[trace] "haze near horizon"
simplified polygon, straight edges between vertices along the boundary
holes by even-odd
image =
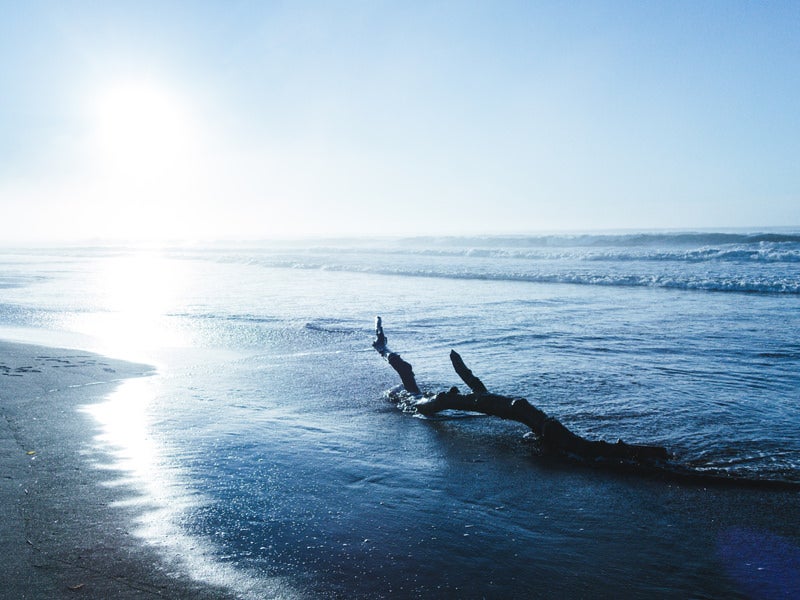
[[[629,2],[437,2],[433,3],[349,2],[159,2],[7,3],[0,29],[0,181],[0,241],[165,240],[315,236],[510,233],[553,230],[753,228],[800,226],[800,115],[796,100],[800,95],[800,5],[790,2],[674,2],[661,5]]]

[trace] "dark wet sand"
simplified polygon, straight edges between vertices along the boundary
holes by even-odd
[[[119,502],[135,497],[136,491],[121,485],[107,486],[119,474],[94,468],[91,464],[112,462],[92,441],[98,430],[91,417],[78,408],[101,400],[125,378],[146,375],[151,367],[121,362],[83,352],[0,342],[0,555],[0,598],[34,599],[87,598],[107,599],[150,598],[233,598],[233,593],[195,581],[181,572],[179,561],[168,559],[133,534],[135,519],[143,510]]]
[[[83,352],[0,342],[0,599],[131,599],[135,598],[224,599],[237,597],[232,591],[190,578],[180,557],[169,557],[135,535],[137,520],[145,511],[139,490],[120,484],[120,472],[99,469],[93,465],[114,463],[113,457],[93,439],[100,431],[91,416],[78,408],[104,400],[125,378],[147,375],[151,367],[121,362]],[[660,553],[645,554],[641,566],[631,556],[594,557],[599,563],[573,581],[558,582],[579,597],[610,597],[609,589],[626,589],[614,569],[623,564],[629,573],[649,575],[648,583],[636,586],[636,598],[649,588],[657,597],[678,597],[673,589],[662,584],[674,572],[680,583],[675,590],[711,590],[690,595],[695,597],[776,598],[798,597],[800,552],[792,540],[796,539],[799,506],[796,492],[765,492],[749,489],[654,484],[646,480],[630,485],[624,477],[571,467],[565,477],[563,464],[555,465],[558,477],[550,477],[540,462],[536,487],[544,496],[569,496],[576,488],[583,495],[599,494],[610,503],[609,511],[598,511],[594,519],[631,512],[619,530],[622,540],[642,536],[645,541],[632,544],[634,550],[659,535],[669,536],[665,547],[686,551],[663,564],[647,563]],[[697,553],[719,551],[728,573],[737,583],[728,583],[718,559],[697,561]],[[293,597],[300,594],[274,592],[245,594],[249,598]],[[458,437],[452,431],[448,438],[457,450],[453,462],[462,461],[466,451],[458,446]],[[573,546],[576,574],[584,566],[582,546]],[[606,568],[613,588],[605,588],[599,578]],[[598,548],[620,548],[613,540],[605,540]],[[547,597],[548,581],[542,581],[542,594],[534,597]],[[462,577],[463,573],[453,569],[450,575]]]

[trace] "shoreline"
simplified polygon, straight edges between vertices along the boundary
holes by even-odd
[[[92,465],[113,463],[109,451],[91,442],[100,431],[98,423],[81,407],[102,401],[127,379],[154,374],[152,367],[108,358],[88,352],[17,343],[0,340],[0,552],[4,557],[0,580],[5,596],[22,599],[99,598],[196,598],[221,599],[237,597],[233,591],[195,580],[182,570],[180,557],[169,558],[133,533],[145,506],[125,500],[141,498],[141,492],[126,485],[112,485],[119,477],[118,471],[100,469]]]

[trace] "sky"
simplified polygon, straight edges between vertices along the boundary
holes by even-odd
[[[668,2],[454,1],[147,1],[0,0],[0,242],[28,241],[245,239],[317,236],[515,233],[588,230],[800,227],[800,2],[677,0]]]

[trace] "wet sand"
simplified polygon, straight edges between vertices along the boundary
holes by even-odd
[[[136,498],[137,491],[113,481],[119,474],[95,467],[113,461],[92,440],[98,432],[96,422],[79,407],[100,401],[126,378],[148,375],[153,370],[148,366],[121,362],[84,352],[0,342],[0,555],[0,597],[24,599],[100,598],[233,598],[233,593],[195,581],[181,571],[179,559],[170,560],[134,535],[135,519],[143,509],[134,502],[124,502]]]
[[[518,564],[529,570],[507,588],[535,597],[671,597],[789,598],[800,591],[800,550],[796,543],[799,510],[796,492],[675,484],[538,460],[525,470],[524,480],[533,483],[498,493],[486,491],[508,474],[508,481],[519,482],[520,456],[508,456],[508,447],[484,444],[480,461],[444,477],[411,482],[429,492],[448,485],[452,497],[488,498],[491,506],[528,506],[533,520],[555,516],[556,525],[518,523],[505,511],[478,534],[478,527],[462,538],[461,515],[443,519],[433,513],[420,531],[435,524],[440,542],[426,551],[421,534],[419,550],[406,558],[393,549],[407,547],[414,535],[392,539],[365,564],[334,557],[312,576],[319,577],[322,593],[307,597],[353,597],[388,597],[384,592],[397,584],[431,591],[443,585],[465,597],[494,597],[480,568],[482,544],[496,555],[512,525],[519,533],[530,527],[531,549],[510,545],[511,552],[530,551],[531,560],[508,557],[508,565],[495,566],[495,576],[518,577]],[[136,535],[137,522],[147,510],[138,489],[122,484],[119,471],[97,469],[116,461],[95,439],[99,425],[80,407],[102,401],[125,379],[149,374],[151,367],[116,361],[85,352],[0,343],[0,598],[31,599],[235,598],[236,592],[190,578],[181,556],[169,556]],[[448,431],[440,436],[444,464],[460,466],[475,448],[475,438],[444,422],[431,428]],[[393,531],[420,529],[420,513],[400,515]],[[248,599],[303,596],[268,584],[273,592],[237,594]],[[357,465],[353,480],[364,479],[363,465]],[[310,557],[297,545],[300,566]],[[461,555],[446,554],[441,548],[462,548]],[[363,579],[346,579],[341,569],[347,569]],[[579,523],[564,516],[582,510]],[[421,475],[403,467],[405,478]],[[348,588],[346,581],[361,581],[359,588]],[[536,592],[526,579],[536,576]],[[420,423],[402,421],[418,431]],[[467,573],[458,563],[473,565]],[[283,542],[296,542],[292,532]],[[211,580],[229,584],[230,577]],[[445,539],[452,524],[453,540]],[[548,556],[536,556],[545,547]]]

